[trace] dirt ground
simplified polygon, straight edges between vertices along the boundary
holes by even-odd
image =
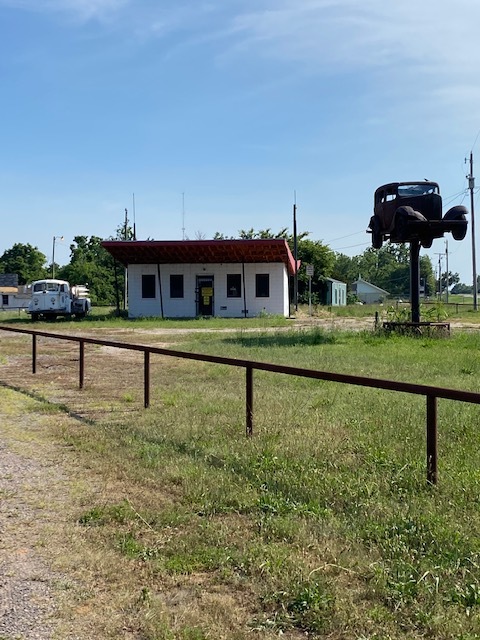
[[[29,382],[23,380],[20,368],[10,359],[10,365],[0,364],[0,640],[74,640],[100,636],[90,628],[81,593],[91,592],[90,575],[83,580],[81,571],[76,571],[73,578],[67,567],[75,565],[75,559],[67,559],[55,553],[55,549],[70,549],[74,557],[81,563],[83,541],[76,520],[86,496],[98,496],[104,489],[91,471],[81,467],[73,452],[61,442],[56,442],[44,434],[53,416],[42,412],[42,405],[29,390]],[[302,316],[291,323],[298,330],[312,325],[330,329],[355,330],[373,329],[373,320],[349,318],[321,319]],[[68,374],[53,360],[44,365],[51,391],[54,395],[56,379],[69,374],[75,382],[76,364]],[[106,354],[114,375],[123,376],[121,363],[115,353]],[[76,421],[73,410],[70,415],[66,413],[54,413],[55,421]],[[155,345],[161,338],[162,331],[140,330],[135,331],[141,343],[143,333],[155,334]],[[479,329],[474,323],[451,323],[452,329]],[[120,338],[119,332],[107,336],[103,331],[101,338],[116,340]],[[120,637],[127,639],[135,638],[126,628]],[[76,402],[73,391],[68,401],[74,410]],[[169,334],[187,331],[168,329]],[[115,375],[116,361],[119,367]]]

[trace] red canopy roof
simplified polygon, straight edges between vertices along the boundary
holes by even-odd
[[[223,263],[260,263],[281,262],[285,264],[290,274],[295,274],[295,262],[286,240],[282,239],[255,240],[221,240],[167,241],[105,241],[101,244],[114,258],[125,266],[132,264],[180,264],[193,263],[200,264]]]

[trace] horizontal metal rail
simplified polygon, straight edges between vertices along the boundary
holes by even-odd
[[[323,371],[270,363],[181,351],[145,345],[92,338],[84,336],[75,336],[0,325],[0,331],[32,335],[32,373],[36,373],[37,347],[37,337],[42,337],[79,343],[79,387],[83,389],[85,372],[85,345],[89,344],[141,352],[144,354],[144,408],[150,407],[150,355],[154,354],[244,368],[246,372],[246,436],[253,436],[253,370],[257,370],[366,387],[424,396],[426,401],[427,482],[437,484],[437,399],[439,398],[476,404],[480,404],[480,393],[448,388],[368,377]]]

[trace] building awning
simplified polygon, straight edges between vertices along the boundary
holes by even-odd
[[[159,241],[105,241],[101,244],[116,260],[125,266],[132,264],[192,264],[273,263],[281,262],[285,264],[289,274],[295,274],[295,260],[285,239],[260,239],[258,240],[215,240]]]

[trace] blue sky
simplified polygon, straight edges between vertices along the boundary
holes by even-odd
[[[123,221],[125,207],[132,217],[134,195],[138,239],[181,239],[185,228],[185,237],[212,237],[216,231],[235,236],[239,229],[292,228],[292,205],[296,192],[298,229],[348,255],[361,254],[371,243],[365,231],[372,212],[374,189],[386,182],[429,178],[440,183],[445,205],[468,203],[465,157],[476,151],[480,124],[479,40],[480,4],[472,0],[402,0],[401,4],[379,0],[29,0],[0,0],[1,143],[0,168],[2,223],[0,254],[17,242],[34,244],[51,260],[53,235],[65,237],[56,241],[55,258],[61,265],[69,261],[69,246],[75,235],[109,237]],[[448,236],[449,268],[460,273],[463,282],[472,282],[470,230],[462,243]],[[437,253],[445,253],[445,240],[436,240],[428,253],[437,264]]]

